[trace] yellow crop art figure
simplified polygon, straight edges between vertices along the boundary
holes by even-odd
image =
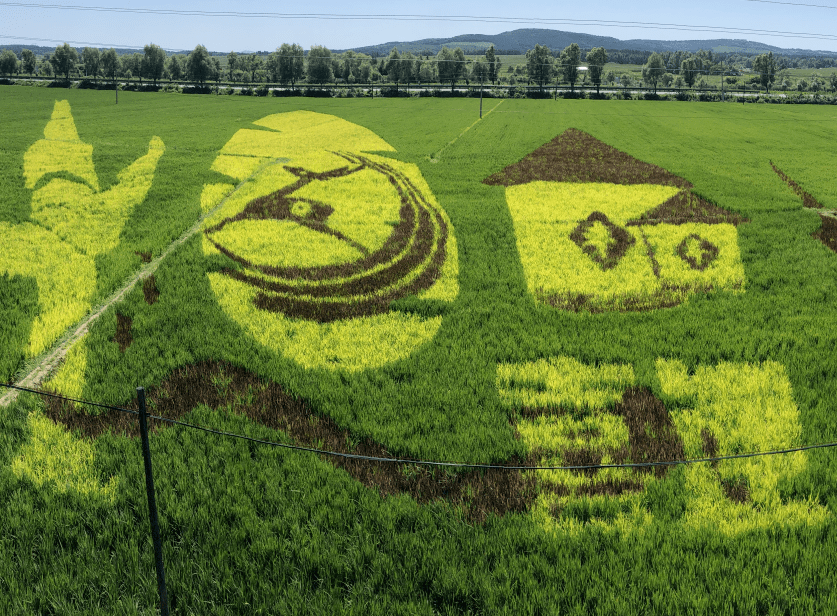
[[[101,190],[93,162],[93,146],[80,140],[68,101],[56,101],[51,117],[44,130],[44,138],[37,141],[24,154],[23,172],[26,188],[32,189],[31,220],[15,225],[0,221],[0,272],[35,278],[38,288],[38,312],[30,332],[27,356],[38,355],[87,312],[96,287],[96,256],[110,251],[118,245],[121,232],[134,207],[143,202],[152,183],[157,164],[165,149],[162,139],[153,136],[149,144],[148,152],[118,174],[118,183],[106,190]]]
[[[486,179],[484,183],[504,186],[529,291],[541,303],[568,310],[642,310],[677,305],[693,293],[719,289],[740,291],[744,289],[744,274],[739,252],[736,225],[744,220],[692,194],[691,184],[661,168],[637,160],[576,129],[569,129],[525,158]]]

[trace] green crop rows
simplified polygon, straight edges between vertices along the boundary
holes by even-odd
[[[117,106],[107,92],[8,87],[0,104],[0,381],[20,379],[86,313],[94,309],[197,223],[194,233],[95,322],[43,386],[66,396],[135,407],[134,388],[147,386],[152,413],[266,440],[376,456],[530,466],[609,464],[719,456],[837,441],[837,255],[828,246],[824,221],[809,205],[837,210],[835,114],[829,107],[688,104],[618,101],[489,101],[479,122],[477,103],[454,99],[310,100],[122,93]],[[836,450],[830,449],[649,470],[551,471],[442,470],[332,459],[155,423],[151,441],[169,595],[176,614],[816,614],[837,612]],[[142,464],[134,416],[23,395],[0,413],[0,611],[12,614],[153,614],[158,601]],[[774,167],[808,195],[808,207]]]

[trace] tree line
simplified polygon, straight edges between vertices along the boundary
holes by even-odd
[[[22,72],[31,75],[69,79],[71,75],[91,79],[135,79],[156,84],[161,80],[189,81],[202,86],[209,82],[272,83],[294,86],[303,81],[308,84],[344,83],[349,84],[389,83],[395,86],[428,83],[450,84],[452,92],[458,82],[496,85],[501,80],[514,86],[521,79],[542,89],[552,85],[565,84],[574,90],[578,82],[596,87],[597,93],[603,83],[627,87],[635,84],[628,74],[617,76],[613,70],[604,73],[605,65],[615,59],[602,46],[585,52],[575,42],[558,52],[540,44],[526,52],[524,66],[508,67],[506,78],[501,77],[501,60],[493,45],[477,58],[467,58],[461,48],[442,48],[437,54],[400,52],[395,47],[383,58],[350,51],[335,55],[325,46],[314,46],[306,53],[299,44],[284,43],[269,55],[228,53],[224,64],[201,44],[188,54],[168,54],[157,44],[146,44],[142,53],[120,55],[113,49],[101,50],[87,46],[80,52],[65,42],[39,60],[31,50],[23,49],[19,57],[9,49],[0,53],[0,73],[10,76]],[[794,86],[781,74],[787,63],[770,53],[748,58],[748,68],[729,61],[730,55],[701,50],[696,53],[678,51],[647,54],[641,70],[641,81],[656,92],[658,86],[680,88],[707,87],[701,76],[720,75],[732,86],[745,68],[752,71],[749,83],[769,90],[777,81],[784,90]],[[837,74],[832,74],[827,82],[814,75],[811,80],[799,80],[797,86],[806,90],[831,89],[837,91]],[[616,51],[619,60],[626,52]]]

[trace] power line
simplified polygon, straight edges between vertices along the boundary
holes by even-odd
[[[746,0],[752,2],[757,2],[775,4],[794,6],[798,6],[819,8],[823,8],[828,9],[837,10],[837,6],[811,4],[803,3],[787,2],[775,0]]]
[[[26,37],[11,35],[0,34],[0,39],[24,40],[27,41],[53,43],[66,43],[74,45],[81,45],[93,47],[104,48],[111,47],[125,49],[143,49],[144,46],[128,45],[124,44],[102,43],[97,43],[81,41],[76,41],[53,39]],[[164,48],[166,51],[170,51],[174,52],[183,50]]]
[[[331,451],[257,439],[243,435],[208,428],[150,414],[146,417],[210,433],[301,452],[315,453],[321,455],[374,462],[453,468],[485,469],[531,471],[536,470],[589,470],[613,468],[643,468],[682,465],[792,453],[821,448],[837,447],[837,442],[824,443],[762,452],[753,452],[721,456],[667,461],[636,463],[567,466],[521,466],[444,462],[370,456]],[[0,384],[0,386],[80,404],[87,404],[98,407],[135,414],[139,412],[120,407],[95,403],[71,398],[48,392],[7,384]]]
[[[837,41],[837,36],[819,33],[807,33],[713,26],[652,22],[585,19],[557,19],[481,16],[457,15],[385,14],[298,13],[223,11],[188,10],[178,9],[159,9],[70,5],[14,2],[0,2],[0,6],[66,10],[176,16],[238,18],[279,19],[341,20],[360,21],[430,21],[498,23],[591,25],[595,26],[629,28],[748,34],[756,34],[788,38],[806,38]]]

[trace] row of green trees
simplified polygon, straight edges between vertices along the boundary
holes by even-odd
[[[579,78],[581,61],[581,50],[578,44],[573,43],[568,46],[558,55],[556,63],[552,53],[547,47],[536,44],[535,48],[526,52],[526,71],[529,80],[535,83],[542,89],[556,78],[568,83],[573,91]],[[587,53],[587,74],[590,80],[597,88],[597,94],[601,84],[604,67],[608,60],[608,55],[604,48],[598,47]]]
[[[101,75],[113,79],[120,77],[138,75],[144,76],[155,82],[163,77],[166,66],[166,53],[159,46],[152,44],[146,45],[143,54],[138,53],[120,58],[114,49],[103,50],[87,47],[79,54],[76,49],[66,43],[57,47],[52,54],[45,56],[39,63],[34,53],[27,49],[22,49],[20,61],[12,51],[6,50],[0,54],[0,72],[9,75],[21,72],[31,75],[37,71],[39,75],[50,77],[54,75],[67,79],[78,72],[89,77],[97,77]]]
[[[657,85],[680,87],[687,86],[691,89],[700,75],[720,75],[722,87],[724,83],[732,85],[738,83],[738,78],[741,74],[737,67],[731,67],[722,62],[713,63],[711,51],[708,56],[704,53],[690,54],[680,62],[679,70],[675,66],[673,71],[662,54],[656,53],[651,55],[642,70],[643,81],[652,86],[656,92]],[[781,72],[772,51],[752,58],[752,74],[748,84],[763,87],[768,94]],[[797,83],[797,89],[806,91],[810,89],[817,91],[825,87],[825,82],[814,74],[811,81],[800,79]],[[837,73],[832,73],[828,80],[831,89],[837,92]],[[782,76],[780,87],[785,91],[793,86],[787,76]],[[678,74],[675,78],[672,72]]]
[[[159,79],[187,80],[202,84],[227,78],[231,81],[265,81],[293,85],[304,79],[311,83],[322,84],[341,79],[348,83],[387,80],[394,83],[441,82],[455,84],[460,81],[497,82],[501,63],[492,46],[481,60],[469,62],[460,48],[453,49],[443,48],[434,58],[415,56],[408,52],[401,55],[396,48],[385,58],[381,59],[349,51],[339,55],[322,46],[313,46],[306,55],[299,44],[283,44],[265,59],[256,54],[242,55],[232,52],[226,58],[226,67],[217,56],[211,56],[204,46],[199,45],[188,55],[177,54],[169,56],[156,44],[145,45],[143,52],[120,56],[112,49],[102,51],[87,46],[80,54],[66,42],[39,62],[30,50],[23,50],[20,62],[13,52],[6,50],[0,58],[0,72],[10,75],[20,72],[69,78],[71,74],[92,78],[104,77],[113,80],[120,78],[137,78],[157,83]]]
[[[87,47],[80,53],[65,43],[39,62],[32,50],[22,49],[20,61],[10,49],[0,53],[0,73],[10,75],[20,72],[69,78],[71,74],[93,78],[104,77],[113,81],[119,78],[136,79],[157,83],[161,79],[188,80],[202,85],[211,81],[254,82],[266,81],[294,86],[303,79],[312,84],[323,84],[340,80],[345,83],[375,83],[385,81],[396,84],[431,83],[451,84],[452,90],[458,82],[496,84],[500,79],[501,62],[492,45],[478,60],[467,59],[461,48],[442,48],[435,56],[399,52],[396,47],[382,59],[350,51],[336,55],[324,46],[313,46],[306,55],[300,45],[284,43],[265,58],[258,54],[228,53],[225,64],[199,44],[189,55],[177,54],[169,56],[156,44],[145,45],[143,52],[119,56],[114,49],[103,50]],[[617,76],[612,70],[603,76],[609,53],[603,48],[595,48],[584,54],[574,42],[560,52],[554,52],[545,46],[537,45],[526,53],[526,64],[509,71],[543,88],[554,82],[568,84],[573,90],[579,80],[594,85],[599,90],[602,82],[626,86],[635,85],[630,75]],[[702,76],[715,74],[727,76],[726,82],[733,86],[741,74],[738,67],[730,66],[709,50],[696,53],[682,52],[651,53],[642,69],[641,81],[656,91],[658,87],[692,88],[700,77],[699,87],[709,87]],[[748,83],[769,90],[777,80],[777,62],[771,53],[756,56],[751,63],[753,74]],[[799,80],[797,88],[823,90],[827,85],[814,75],[811,81]],[[794,86],[788,79],[780,79],[780,87],[786,90]],[[831,89],[837,91],[837,73],[829,78]]]

